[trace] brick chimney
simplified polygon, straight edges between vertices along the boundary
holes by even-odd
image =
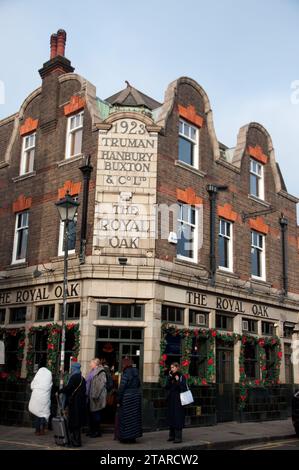
[[[74,68],[71,66],[71,62],[65,57],[66,33],[63,29],[58,29],[57,33],[53,33],[50,38],[50,60],[44,63],[42,68],[39,71],[39,72],[43,80],[45,76],[46,76],[54,72],[59,72],[59,75],[66,73],[73,72]]]
[[[63,74],[69,73],[74,71],[70,61],[65,56],[66,32],[60,28],[57,33],[53,33],[50,38],[50,58],[39,71],[42,81],[42,88],[40,108],[39,126],[43,132],[49,132],[55,129],[57,121],[57,117],[60,85],[59,86],[58,78]]]

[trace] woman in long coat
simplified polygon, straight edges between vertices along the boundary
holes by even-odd
[[[118,437],[120,441],[126,443],[135,442],[136,438],[142,437],[142,424],[141,407],[142,399],[138,369],[134,367],[131,358],[124,358],[122,362],[122,376],[120,385],[118,391]]]
[[[29,410],[36,418],[35,429],[36,427],[35,434],[38,435],[45,435],[45,427],[50,415],[51,396],[52,380],[52,375],[49,369],[45,367],[40,367],[31,383],[31,388],[32,392],[31,397],[29,403]]]
[[[167,391],[166,401],[167,399],[167,419],[169,427],[169,436],[168,441],[173,441],[174,443],[178,443],[182,442],[182,430],[184,426],[185,416],[185,412],[184,408],[181,403],[180,398],[180,393],[186,391],[186,380],[180,371],[180,367],[178,363],[171,363],[170,370],[165,387]]]
[[[77,361],[71,364],[71,374],[67,385],[59,392],[65,394],[66,398],[65,406],[68,410],[68,414],[67,418],[70,441],[70,445],[77,447],[81,447],[81,427],[85,424],[86,410],[86,385],[85,380],[81,374],[81,366]]]

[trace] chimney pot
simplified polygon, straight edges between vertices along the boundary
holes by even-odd
[[[57,54],[57,33],[56,35],[55,33],[51,35],[50,42],[50,59],[53,59]]]
[[[63,29],[59,29],[57,32],[57,55],[64,56],[65,54],[66,35],[66,33]]]

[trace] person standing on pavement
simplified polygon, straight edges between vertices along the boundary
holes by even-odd
[[[105,370],[101,362],[98,358],[94,358],[91,362],[91,370],[87,378],[87,392],[86,390],[88,404],[89,424],[89,430],[90,428],[89,436],[93,438],[102,436],[101,435],[100,425],[101,421],[101,410],[106,407],[107,390],[106,389],[106,375]]]
[[[170,369],[165,388],[167,392],[166,401],[167,399],[167,418],[169,429],[169,436],[168,441],[172,441],[175,443],[182,443],[182,430],[184,426],[185,416],[185,412],[184,408],[181,403],[180,398],[180,393],[186,391],[186,381],[185,377],[181,373],[179,364],[175,362],[171,364]]]
[[[86,383],[84,378],[81,374],[81,365],[77,362],[73,362],[71,365],[71,374],[67,384],[59,392],[64,394],[66,398],[65,405],[67,421],[71,446],[76,447],[81,447],[81,427],[85,424],[86,410]]]
[[[45,434],[45,427],[50,415],[51,396],[52,380],[52,374],[49,369],[40,365],[40,366],[31,383],[31,388],[32,392],[28,407],[30,412],[35,416],[35,434],[40,436]]]
[[[138,369],[133,366],[133,362],[131,358],[125,357],[122,362],[122,375],[120,385],[118,391],[118,437],[120,442],[129,443],[134,443],[136,439],[142,436],[142,424],[141,405],[142,399]]]

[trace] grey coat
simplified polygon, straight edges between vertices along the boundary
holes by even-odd
[[[106,402],[107,393],[106,386],[106,374],[103,366],[99,366],[93,378],[92,379],[90,387],[89,396],[90,411],[93,412],[98,411],[106,407]]]

